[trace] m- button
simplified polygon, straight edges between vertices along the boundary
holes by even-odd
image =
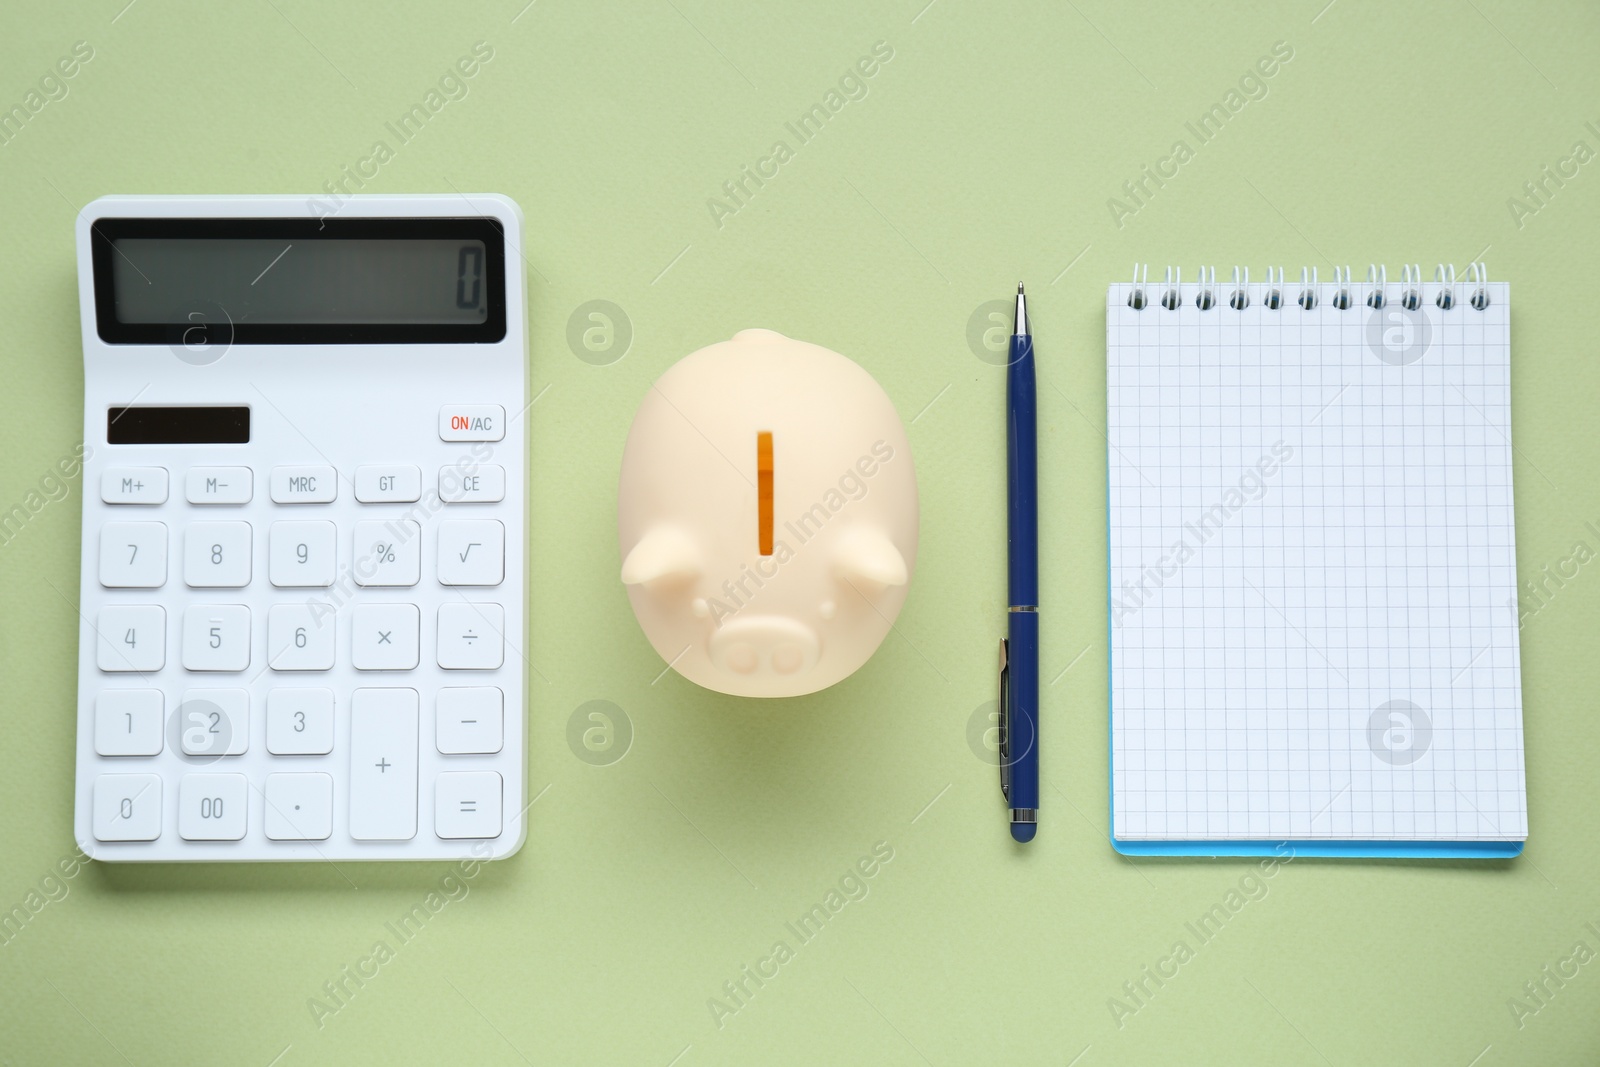
[[[280,466],[272,469],[270,481],[271,497],[274,502],[281,504],[324,503],[333,501],[337,494],[337,477],[333,467],[320,465],[306,466]]]
[[[499,405],[446,405],[439,410],[439,433],[442,440],[450,442],[473,441],[501,441],[505,435],[505,410]]]
[[[248,503],[252,498],[253,478],[251,467],[193,467],[188,470],[185,481],[186,499],[192,504],[219,505]]]

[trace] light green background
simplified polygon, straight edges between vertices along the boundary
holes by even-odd
[[[1485,260],[1513,289],[1518,568],[1526,579],[1600,540],[1594,446],[1600,163],[1589,163],[1518,226],[1506,202],[1581,140],[1600,150],[1599,14],[1591,7],[1489,0],[1410,6],[1319,0],[1236,11],[1206,4],[710,3],[317,4],[301,0],[212,3],[10,5],[0,35],[0,104],[10,107],[81,39],[95,56],[0,152],[0,508],[19,502],[80,439],[81,362],[72,224],[78,208],[101,193],[312,193],[387,140],[396,153],[367,187],[380,192],[503,191],[526,212],[532,318],[532,456],[530,795],[541,792],[521,854],[484,869],[407,944],[385,930],[449,872],[441,865],[87,867],[0,950],[0,1063],[275,1063],[1012,1063],[1579,1064],[1600,1061],[1600,961],[1587,964],[1518,1028],[1507,1001],[1581,942],[1600,953],[1595,563],[1535,607],[1522,632],[1531,838],[1524,858],[1506,863],[1292,861],[1205,946],[1184,929],[1254,869],[1243,861],[1127,861],[1107,845],[1103,294],[1133,264],[1314,265]],[[908,421],[924,506],[918,572],[896,632],[858,675],[815,697],[765,704],[717,697],[667,673],[635,625],[617,575],[613,493],[626,426],[649,382],[682,354],[757,324],[844,351],[874,372]],[[0,905],[9,910],[70,853],[80,489],[76,480],[0,552],[4,771],[0,775]],[[968,318],[1021,277],[1029,282],[1040,345],[1045,619],[1042,832],[1027,850],[1007,840],[993,770],[968,748],[968,721],[990,699],[1003,610],[1002,375],[968,348]],[[624,708],[636,737],[620,763],[592,767],[568,749],[568,717],[596,698]],[[596,367],[568,348],[568,317],[593,298],[625,308],[634,336],[621,361]],[[409,145],[384,130],[481,39],[495,56]],[[809,944],[785,930],[880,840],[895,857]],[[1184,131],[1280,40],[1294,56],[1210,144]],[[808,145],[785,129],[880,40],[894,56]],[[1120,228],[1106,201],[1182,137],[1196,156]],[[1196,956],[1119,1029],[1107,1001],[1183,939]],[[319,1029],[306,1002],[382,939],[395,956]],[[719,1029],[706,1002],[782,939],[795,956]],[[706,201],[783,139],[794,152],[778,175],[718,227]]]

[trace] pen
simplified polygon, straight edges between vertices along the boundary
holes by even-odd
[[[1027,315],[1023,285],[1019,281],[1016,298],[1014,328],[1010,343],[1007,380],[1008,636],[1000,643],[1000,766],[1002,794],[1010,808],[1010,830],[1015,841],[1028,842],[1034,839],[1039,795],[1038,767],[1039,673],[1036,382],[1033,346]]]

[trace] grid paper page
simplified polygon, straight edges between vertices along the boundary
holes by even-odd
[[[1437,307],[1438,284],[1422,285],[1420,307],[1405,309],[1400,285],[1384,286],[1385,307],[1366,306],[1374,286],[1350,285],[1351,306],[1334,307],[1335,285],[1323,284],[1310,311],[1296,303],[1304,285],[1282,286],[1284,307],[1265,307],[1266,285],[1247,286],[1248,307],[1230,307],[1234,285],[1213,286],[1215,307],[1197,308],[1198,285],[1181,285],[1178,309],[1162,306],[1166,285],[1144,285],[1145,308],[1129,307],[1130,283],[1110,287],[1107,308],[1108,459],[1114,836],[1124,840],[1521,840],[1527,836],[1513,518],[1509,372],[1509,286],[1461,284],[1449,309]],[[1490,302],[1480,310],[1468,301],[1482,287]]]

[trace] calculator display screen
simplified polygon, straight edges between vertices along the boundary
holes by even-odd
[[[483,280],[485,249],[483,241],[396,240],[232,239],[131,237],[114,240],[113,276],[117,319],[124,323],[163,323],[172,321],[174,310],[213,301],[240,320],[263,323],[482,323],[486,316]]]
[[[497,221],[490,219],[101,219],[93,227],[97,308],[101,338],[111,343],[191,343],[199,330],[205,343],[397,343],[498,341],[505,334],[504,239]]]

